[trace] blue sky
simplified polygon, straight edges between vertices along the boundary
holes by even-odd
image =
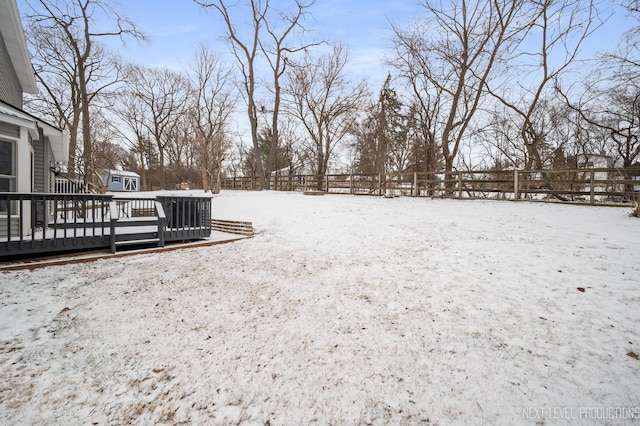
[[[374,98],[379,91],[390,69],[385,63],[385,55],[390,55],[390,22],[400,25],[411,22],[422,14],[424,9],[414,0],[318,0],[311,12],[312,16],[305,24],[314,40],[340,41],[349,47],[350,59],[347,69],[353,82],[366,79]],[[204,42],[212,46],[222,58],[228,58],[230,66],[236,64],[229,52],[229,45],[222,39],[226,30],[216,11],[203,9],[190,0],[110,0],[115,8],[122,11],[148,35],[150,41],[139,44],[132,40],[124,47],[114,39],[111,44],[126,61],[149,66],[163,66],[179,71],[188,69],[194,53],[199,44]],[[619,41],[622,33],[638,22],[627,17],[625,12],[618,9],[605,25],[583,48],[582,57],[595,57],[594,51],[613,50]],[[231,123],[232,129],[246,141],[247,125],[242,102],[238,102],[238,111]],[[271,0],[273,6],[290,5],[292,0]],[[612,11],[612,0],[602,0],[602,4],[609,9],[602,14],[607,15]],[[26,10],[25,0],[16,0],[22,13]],[[270,96],[262,91],[262,96]],[[584,78],[577,74],[577,78]]]
[[[390,22],[406,22],[420,13],[421,9],[415,1],[361,0],[318,0],[305,24],[312,33],[308,35],[316,40],[325,39],[344,42],[349,48],[351,61],[350,68],[362,76],[372,78],[375,87],[383,83],[386,73],[383,63],[384,51],[389,45],[390,31]],[[220,39],[224,34],[224,27],[216,11],[203,9],[190,0],[131,0],[119,3],[122,9],[149,37],[149,42],[141,44],[130,43],[124,48],[119,48],[121,55],[134,62],[152,65],[161,65],[178,68],[187,66],[197,45],[202,42],[214,45],[223,53],[228,51],[228,46]],[[284,1],[275,0],[271,3],[276,6]]]
[[[349,67],[354,79],[367,78],[373,91],[377,91],[385,79],[388,69],[384,64],[385,53],[389,54],[390,38],[390,22],[401,24],[410,22],[424,11],[415,0],[318,0],[311,10],[312,15],[306,22],[306,28],[312,31],[311,37],[317,40],[341,41],[349,47],[351,61]],[[222,22],[215,11],[202,9],[191,0],[120,0],[112,2],[115,8],[122,11],[148,35],[150,41],[140,44],[131,41],[124,47],[114,42],[113,44],[125,60],[146,65],[165,66],[176,69],[183,69],[187,67],[198,44],[204,42],[214,46],[223,55],[228,53],[228,45],[220,39],[225,32]],[[615,47],[622,31],[629,27],[631,20],[618,11],[590,42],[584,50],[601,50]],[[276,7],[291,3],[283,0],[272,0],[272,5]],[[21,12],[26,11],[25,0],[17,0]],[[602,4],[610,8],[611,0],[604,0]]]

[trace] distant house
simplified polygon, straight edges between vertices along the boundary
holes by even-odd
[[[140,176],[136,173],[127,171],[115,170],[110,170],[108,175],[102,177],[105,182],[107,191],[118,192],[140,192]]]
[[[577,163],[579,168],[610,168],[614,167],[614,162],[612,157],[606,155],[600,154],[579,154],[577,157]]]
[[[68,163],[68,135],[60,129],[22,110],[24,93],[34,94],[38,91],[17,6],[15,0],[5,0],[0,2],[0,192],[54,192],[54,172],[57,166]],[[0,206],[0,213],[6,213],[6,207]]]
[[[602,154],[579,154],[577,157],[577,164],[579,168],[590,169],[606,169],[613,168],[615,164],[612,157]],[[610,173],[601,171],[594,174],[594,179],[599,180],[606,180]]]

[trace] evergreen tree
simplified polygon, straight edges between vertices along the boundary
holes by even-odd
[[[396,92],[391,86],[391,75],[388,76],[379,94],[378,102],[371,106],[367,115],[357,131],[357,142],[358,160],[356,166],[356,171],[362,173],[385,173],[390,170],[399,170],[405,166],[410,155],[410,150],[407,143],[407,119],[403,112],[403,105]]]

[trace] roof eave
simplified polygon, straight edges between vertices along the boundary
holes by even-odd
[[[16,2],[15,0],[0,2],[0,12],[0,29],[9,55],[24,93],[34,94],[38,93],[38,90],[29,52]]]

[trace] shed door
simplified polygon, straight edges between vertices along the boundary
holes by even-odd
[[[137,191],[137,181],[135,178],[129,177],[124,177],[123,184],[124,182],[124,190],[127,191]]]

